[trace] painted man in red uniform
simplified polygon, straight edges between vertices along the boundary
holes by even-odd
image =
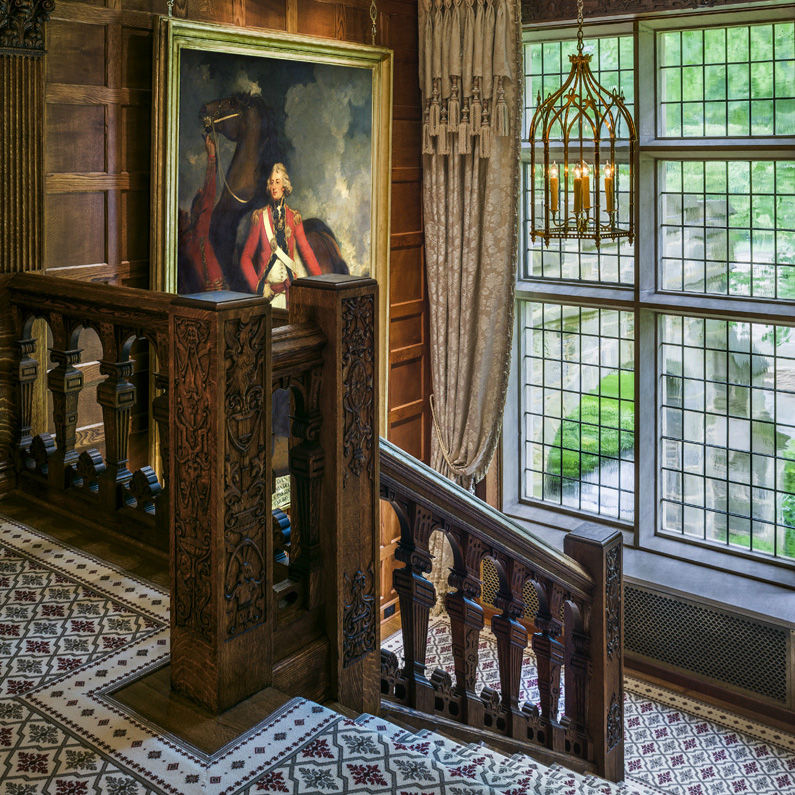
[[[271,299],[274,306],[286,306],[286,299],[290,284],[299,276],[320,274],[321,270],[315,255],[307,241],[304,230],[301,215],[287,206],[285,201],[292,191],[290,180],[283,163],[275,163],[267,183],[271,199],[266,207],[253,211],[249,234],[241,256],[241,268],[243,275],[252,291]]]

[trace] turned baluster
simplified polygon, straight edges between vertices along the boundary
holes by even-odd
[[[57,447],[48,460],[49,485],[62,490],[70,486],[75,472],[74,467],[79,456],[75,449],[78,408],[78,398],[83,385],[83,374],[75,366],[81,359],[81,349],[72,348],[72,342],[75,335],[71,334],[63,317],[56,314],[51,320],[51,327],[53,335],[53,346],[50,350],[51,359],[55,362],[55,366],[48,374],[47,382],[53,398],[53,419]]]
[[[291,429],[293,436],[302,440],[290,449],[289,457],[290,469],[294,485],[294,509],[290,540],[291,550],[289,571],[293,579],[303,580],[305,584],[306,607],[311,609],[319,605],[322,599],[322,555],[320,533],[320,508],[322,483],[325,470],[325,454],[319,442],[322,419],[319,404],[319,396],[322,372],[321,368],[314,368],[302,377],[302,388],[296,396],[295,414]]]
[[[396,559],[405,564],[405,568],[395,569],[393,573],[393,586],[399,598],[405,663],[404,673],[407,683],[409,705],[425,713],[433,714],[433,688],[426,675],[426,662],[429,613],[436,601],[435,587],[422,575],[431,571],[432,565],[428,546],[430,535],[436,525],[430,512],[418,505],[407,506],[406,510],[401,508],[392,495],[401,527],[401,538],[395,553]],[[389,500],[391,495],[383,495]]]
[[[521,674],[524,651],[528,643],[528,632],[518,620],[524,614],[524,604],[522,588],[525,577],[525,569],[519,563],[509,559],[504,567],[505,577],[500,579],[500,588],[495,599],[495,604],[503,613],[492,617],[492,628],[497,640],[502,705],[507,712],[507,732],[511,737],[525,738],[527,721],[519,706],[519,700],[521,684]]]
[[[445,596],[445,605],[450,618],[456,682],[456,692],[463,697],[463,711],[462,720],[470,726],[483,727],[484,706],[482,701],[475,691],[479,651],[479,637],[484,625],[483,609],[475,600],[481,595],[480,564],[483,551],[482,543],[458,530],[455,540],[462,555],[455,555],[455,565],[448,580],[450,586],[456,589]]]
[[[34,387],[38,376],[38,363],[35,357],[36,351],[36,341],[34,337],[17,340],[19,355],[18,377],[19,391],[19,418],[17,442],[17,448],[22,468],[27,468],[30,455],[30,447],[32,442],[33,404]]]
[[[561,667],[564,661],[564,647],[557,638],[561,635],[562,624],[558,618],[562,599],[561,591],[548,582],[540,583],[539,596],[539,610],[535,618],[535,625],[538,631],[532,637],[532,647],[537,659],[538,682],[540,701],[541,724],[545,729],[544,743],[555,750],[563,750],[564,739],[557,723],[558,706],[560,693],[560,681]]]
[[[133,368],[133,363],[128,356],[128,346],[120,344],[121,331],[110,324],[103,323],[99,326],[104,358],[100,362],[100,373],[108,377],[97,387],[97,401],[102,407],[105,436],[105,458],[107,467],[101,482],[100,495],[105,507],[111,511],[121,507],[125,503],[124,487],[133,477],[127,466],[130,418],[135,399],[135,386],[129,381]]]

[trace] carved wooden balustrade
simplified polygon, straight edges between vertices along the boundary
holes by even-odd
[[[17,274],[5,280],[18,333],[17,476],[19,488],[110,528],[171,552],[171,686],[217,714],[268,685],[319,700],[333,698],[356,710],[378,709],[377,576],[378,457],[377,452],[377,286],[374,280],[339,276],[296,281],[292,287],[290,315],[271,325],[271,308],[265,300],[251,296],[209,293],[190,297],[82,283],[34,274]],[[149,465],[132,472],[127,467],[130,414],[136,400],[130,347],[143,336],[158,360],[152,416],[159,429],[162,477]],[[271,517],[271,393],[285,387],[293,394],[292,499],[290,545]],[[105,451],[76,449],[77,406],[81,388],[79,334],[86,326],[96,330],[102,345],[100,372],[107,377],[96,390],[103,413]],[[40,375],[33,322],[43,317],[53,337],[46,383],[52,397],[52,434],[34,431],[34,387]],[[287,549],[290,565],[275,562]]]
[[[394,652],[381,651],[381,693],[405,719],[431,719],[456,733],[462,725],[515,750],[530,749],[550,760],[574,757],[612,781],[623,779],[622,545],[620,532],[589,527],[567,534],[563,555],[482,502],[383,439],[381,443],[381,497],[393,506],[402,530],[395,557],[405,566],[394,570],[393,584],[400,601],[404,663],[401,667]],[[444,604],[450,621],[454,660],[454,677],[444,670],[426,671],[426,652],[430,611],[438,599],[434,587],[424,575],[433,569],[429,541],[432,531],[441,530],[449,541],[454,555]],[[476,691],[480,636],[484,628],[484,612],[477,600],[481,593],[481,561],[488,556],[498,572],[499,587],[495,603],[500,612],[490,622],[497,642],[500,689]],[[520,703],[522,659],[530,638],[520,619],[524,614],[523,588],[529,581],[537,594],[539,607],[530,644],[536,659],[540,704]],[[564,703],[560,703],[562,675]]]
[[[131,413],[136,403],[136,387],[130,379],[133,371],[132,344],[140,337],[146,337],[161,362],[156,384],[163,393],[154,399],[154,417],[160,424],[163,455],[167,458],[169,430],[168,416],[169,312],[174,296],[152,293],[143,300],[140,291],[114,289],[45,277],[34,273],[11,277],[8,289],[18,335],[17,466],[19,486],[48,501],[135,537],[162,550],[168,550],[167,496],[153,466],[146,465],[131,473],[128,467],[128,447]],[[87,326],[95,329],[103,349],[99,369],[106,378],[97,388],[97,402],[101,405],[104,429],[105,456],[94,447],[77,452],[78,401],[83,387],[79,335]],[[36,385],[43,377],[51,396],[53,435],[43,430],[33,436]],[[54,366],[46,373],[39,373],[44,341],[34,334],[34,319],[43,317],[53,338],[49,354]]]

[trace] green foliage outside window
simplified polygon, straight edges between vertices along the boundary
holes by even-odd
[[[548,456],[546,472],[551,475],[560,475],[565,478],[577,479],[596,470],[604,458],[619,459],[621,454],[634,448],[634,373],[627,371],[608,374],[594,391],[583,395],[580,403],[574,411],[562,421]]]

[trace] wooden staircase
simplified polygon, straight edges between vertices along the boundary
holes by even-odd
[[[289,317],[273,316],[268,302],[252,297],[209,294],[185,297],[62,280],[34,274],[19,274],[5,279],[17,333],[15,428],[18,490],[171,555],[171,687],[216,715],[272,684],[321,702],[333,700],[358,713],[390,709],[417,723],[445,724],[562,759],[616,781],[623,777],[621,535],[591,528],[569,535],[562,555],[378,436],[377,285],[374,280],[332,275],[301,280],[292,285]],[[427,540],[435,528],[444,532],[453,547],[454,561],[444,605],[452,623],[456,676],[425,670],[428,615],[438,596],[424,575],[433,567]],[[397,515],[401,532],[393,581],[400,600],[405,664],[378,650],[379,511],[388,504]],[[290,538],[271,522],[271,393],[279,388],[292,394]],[[106,376],[96,393],[103,412],[104,448],[77,449],[75,433],[82,389],[80,333],[94,327],[102,344],[101,373]],[[485,623],[479,597],[482,559],[492,560],[500,582],[492,628],[498,640],[500,689],[475,693],[478,639]],[[132,406],[151,404],[151,460],[130,471],[128,444]],[[519,704],[521,659],[529,640],[539,663],[540,706]],[[52,400],[51,427],[36,427],[45,339],[35,331],[34,319],[44,319],[52,339],[46,385]],[[130,381],[132,344],[145,344],[155,365],[146,389]],[[523,614],[522,587],[530,582],[539,602],[532,640],[518,619]],[[565,678],[565,702],[560,706],[561,670]]]

